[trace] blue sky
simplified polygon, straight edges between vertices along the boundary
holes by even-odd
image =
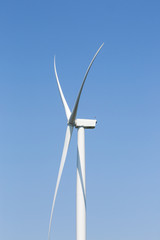
[[[159,189],[160,183],[160,76],[160,1],[103,1],[40,1],[34,0],[25,1],[1,1],[0,8],[0,27],[1,31],[0,44],[0,189],[0,239],[7,240],[47,239],[50,214],[53,196],[63,145],[66,126],[66,120],[64,110],[59,95],[53,68],[53,59],[56,54],[57,70],[64,94],[71,109],[72,109],[84,75],[91,59],[101,44],[106,43],[97,57],[89,74],[82,94],[78,111],[78,118],[96,118],[98,122],[96,130],[86,130],[86,170],[87,192],[87,239],[116,240],[160,240],[160,193]],[[75,214],[77,133],[75,129],[71,142],[56,202],[52,228],[52,239],[75,239]]]

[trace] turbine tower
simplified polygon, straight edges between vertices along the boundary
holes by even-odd
[[[54,69],[57,82],[62,102],[63,103],[67,119],[67,126],[64,144],[58,175],[53,201],[50,219],[48,236],[48,240],[50,239],[50,233],[53,213],[55,202],[60,181],[65,162],[69,145],[74,127],[78,129],[77,144],[77,174],[76,207],[76,240],[86,240],[86,192],[85,169],[85,129],[91,129],[95,128],[97,121],[90,119],[76,119],[77,112],[80,98],[83,87],[90,69],[97,55],[104,44],[102,44],[94,56],[86,72],[77,98],[72,113],[70,110],[63,94],[56,70],[55,57],[54,60]]]

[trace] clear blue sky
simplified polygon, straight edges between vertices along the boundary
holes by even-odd
[[[53,68],[53,58],[56,54],[58,75],[66,98],[71,109],[73,105],[86,70],[91,59],[101,44],[105,43],[88,76],[81,98],[77,117],[84,118],[97,118],[98,122],[96,129],[86,131],[86,169],[87,191],[87,239],[98,240],[160,240],[160,85],[160,2],[139,0],[132,1],[122,0],[108,1],[104,0],[94,1],[39,1],[35,0],[19,1],[6,1],[2,0],[0,6],[0,155],[0,240],[46,240],[47,238],[52,201],[63,145],[66,126],[66,119],[64,111],[59,95]],[[52,228],[52,239],[75,239],[76,152],[77,148],[75,129],[71,143],[56,202]]]

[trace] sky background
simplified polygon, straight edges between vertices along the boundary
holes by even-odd
[[[0,240],[47,240],[50,214],[52,202],[63,146],[66,127],[66,119],[56,83],[53,66],[54,55],[56,55],[57,70],[62,88],[69,106],[72,109],[87,67],[98,48],[104,42],[104,46],[93,64],[82,93],[78,111],[78,118],[96,118],[98,122],[95,130],[86,130],[86,173],[87,195],[87,240],[94,240],[160,240],[160,234],[160,64],[160,2],[155,0],[150,1],[138,0],[133,1],[121,0],[77,1],[47,0],[7,1],[1,0],[0,5],[0,174]],[[74,130],[56,202],[52,226],[51,239],[75,239],[76,180],[77,130]]]

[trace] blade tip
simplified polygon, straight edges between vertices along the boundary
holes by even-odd
[[[104,43],[105,42],[103,42],[100,47],[101,49],[103,47]]]

